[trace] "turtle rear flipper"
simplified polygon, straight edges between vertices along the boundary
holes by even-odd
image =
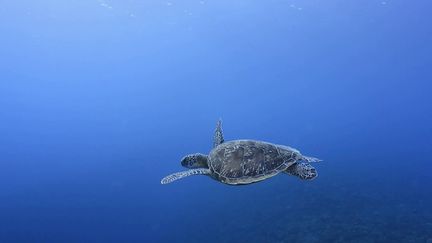
[[[320,162],[323,160],[314,157],[302,156],[302,159],[301,160],[308,163],[313,163]]]
[[[161,184],[167,184],[182,178],[193,175],[207,175],[211,173],[212,172],[208,169],[205,169],[202,168],[198,169],[193,169],[186,171],[179,172],[171,174],[165,177],[161,180]]]
[[[217,123],[217,124],[214,135],[213,140],[213,149],[224,142],[224,139],[222,129],[222,121],[220,118]]]
[[[307,163],[295,163],[295,164],[289,167],[284,171],[285,173],[299,177],[300,179],[307,180],[311,180],[317,177],[317,175],[318,175],[316,170],[314,167]]]

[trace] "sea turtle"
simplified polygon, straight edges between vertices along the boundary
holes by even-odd
[[[185,177],[193,175],[207,175],[216,180],[229,185],[241,185],[254,183],[276,175],[281,172],[284,172],[304,180],[310,180],[317,177],[316,169],[309,164],[309,163],[322,161],[320,159],[304,156],[297,150],[288,146],[272,144],[267,142],[252,140],[236,140],[225,142],[223,136],[221,120],[218,120],[213,140],[213,147],[208,156],[200,153],[192,154],[185,156],[181,161],[181,165],[190,169],[190,170],[179,172],[166,176],[161,180],[161,184],[166,184]]]

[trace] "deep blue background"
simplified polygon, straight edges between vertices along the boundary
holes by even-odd
[[[432,35],[431,1],[379,0],[358,1],[274,0],[261,1],[239,0],[210,0],[158,1],[154,0],[10,1],[0,4],[0,242],[401,242],[432,242],[432,149]],[[312,182],[305,182],[282,174],[260,183],[241,187],[229,187],[205,177],[193,177],[165,186],[158,184],[163,176],[181,169],[179,161],[184,154],[210,151],[215,123],[219,117],[223,118],[225,139],[251,138],[293,146],[305,154],[325,159],[317,167],[320,176]]]

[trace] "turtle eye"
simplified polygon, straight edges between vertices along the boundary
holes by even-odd
[[[181,161],[181,165],[184,166],[189,166],[189,160],[188,162],[187,158],[183,158]]]
[[[189,156],[184,157],[181,161],[181,165],[185,167],[189,168],[193,167],[195,163],[195,159],[194,159]]]

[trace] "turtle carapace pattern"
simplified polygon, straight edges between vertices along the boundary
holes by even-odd
[[[317,177],[316,169],[309,164],[321,161],[320,159],[304,156],[297,150],[288,146],[274,144],[262,141],[252,140],[235,140],[225,142],[222,130],[222,121],[218,120],[213,139],[213,147],[208,156],[200,153],[191,154],[184,157],[181,161],[181,165],[191,170],[174,173],[165,177],[161,181],[162,184],[167,184],[179,179],[192,175],[206,175],[220,182],[231,185],[243,185],[258,182],[276,175],[282,172],[292,175],[304,180],[311,180]]]

